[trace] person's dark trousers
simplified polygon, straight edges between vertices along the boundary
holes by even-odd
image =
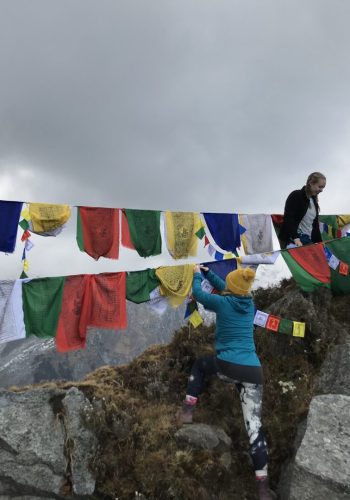
[[[204,382],[205,378],[216,375],[218,371],[217,365],[216,356],[213,355],[200,358],[195,361],[192,367],[190,376],[188,382],[186,394],[194,397],[198,397],[202,393],[204,389]]]

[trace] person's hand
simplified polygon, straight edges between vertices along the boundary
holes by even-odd
[[[200,273],[200,266],[198,265],[194,265],[193,270],[193,274],[198,273]]]
[[[201,265],[199,266],[201,270],[205,272],[205,273],[209,271],[209,268],[205,266]]]
[[[295,240],[294,238],[294,242],[297,247],[299,247],[303,246],[302,242],[301,242],[300,238],[296,238]]]

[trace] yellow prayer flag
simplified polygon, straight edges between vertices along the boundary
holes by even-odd
[[[293,321],[293,336],[298,337],[304,337],[305,335],[305,323]]]
[[[26,207],[21,211],[21,217],[27,221],[29,221],[31,218],[29,211],[29,209],[30,208]]]
[[[23,262],[23,271],[26,272],[28,271],[29,267],[29,263],[27,259],[26,258]]]
[[[350,224],[350,215],[337,215],[337,222],[338,226],[340,229],[345,226],[345,225]]]
[[[179,307],[190,293],[193,277],[193,265],[189,265],[175,266],[167,266],[156,269],[156,275],[160,281],[160,290],[162,295],[167,297],[172,307]]]
[[[71,209],[69,205],[58,205],[39,203],[30,203],[29,207],[29,211],[33,226],[33,231],[38,233],[51,231],[64,225],[69,219],[71,215]]]
[[[231,259],[235,256],[230,252],[225,254],[224,255],[224,260],[229,259]]]
[[[188,318],[193,327],[196,328],[203,323],[203,320],[198,311],[199,310],[195,310]]]
[[[166,231],[167,248],[174,259],[186,258],[189,256],[194,256],[197,254],[198,240],[196,233],[201,227],[202,225],[200,217],[198,213],[190,212],[177,212],[165,211],[164,216]]]

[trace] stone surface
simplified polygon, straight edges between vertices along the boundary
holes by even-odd
[[[316,392],[320,394],[342,394],[350,396],[350,339],[349,337],[345,343],[335,346],[328,354],[322,368],[316,388]]]
[[[205,424],[193,424],[184,426],[176,432],[175,437],[178,443],[187,445],[197,449],[214,449],[222,453],[229,450],[231,445],[231,440],[227,434],[223,430],[223,429]]]
[[[91,495],[95,489],[95,479],[89,469],[90,465],[96,452],[98,443],[96,437],[83,425],[81,420],[83,414],[91,410],[92,406],[89,401],[85,398],[84,394],[75,387],[68,390],[62,402],[63,409],[64,407],[66,439],[70,444],[70,464],[72,475],[73,492],[80,495]]]
[[[0,478],[6,478],[18,485],[17,493],[24,493],[32,488],[41,491],[47,491],[59,494],[64,481],[65,462],[64,453],[64,434],[61,423],[57,420],[50,403],[52,399],[61,395],[60,391],[30,391],[23,393],[14,393],[2,391],[0,395]]]
[[[350,498],[350,397],[345,395],[329,395],[316,396],[311,402],[305,435],[295,457],[295,461],[292,471],[289,496],[290,500],[309,500],[313,499],[322,500],[344,500]]]
[[[90,404],[81,391],[74,387],[68,391],[53,389],[40,389],[19,393],[0,391],[0,500],[17,498],[22,500],[41,498],[47,500],[65,498],[64,490],[70,475],[74,494],[71,498],[82,498],[92,494],[95,488],[95,481],[90,470],[90,461],[95,453],[97,445],[96,439],[84,425],[81,416]]]

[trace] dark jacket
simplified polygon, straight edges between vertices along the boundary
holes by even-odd
[[[292,240],[298,238],[297,230],[300,223],[307,211],[310,199],[306,196],[306,189],[305,185],[302,189],[291,192],[286,201],[284,212],[284,218],[279,237],[280,241],[284,243],[284,247]],[[319,207],[316,197],[311,197],[314,203],[316,210],[316,216],[313,222],[313,227],[311,237],[313,243],[319,242],[323,241],[320,233],[318,217],[319,213]]]

